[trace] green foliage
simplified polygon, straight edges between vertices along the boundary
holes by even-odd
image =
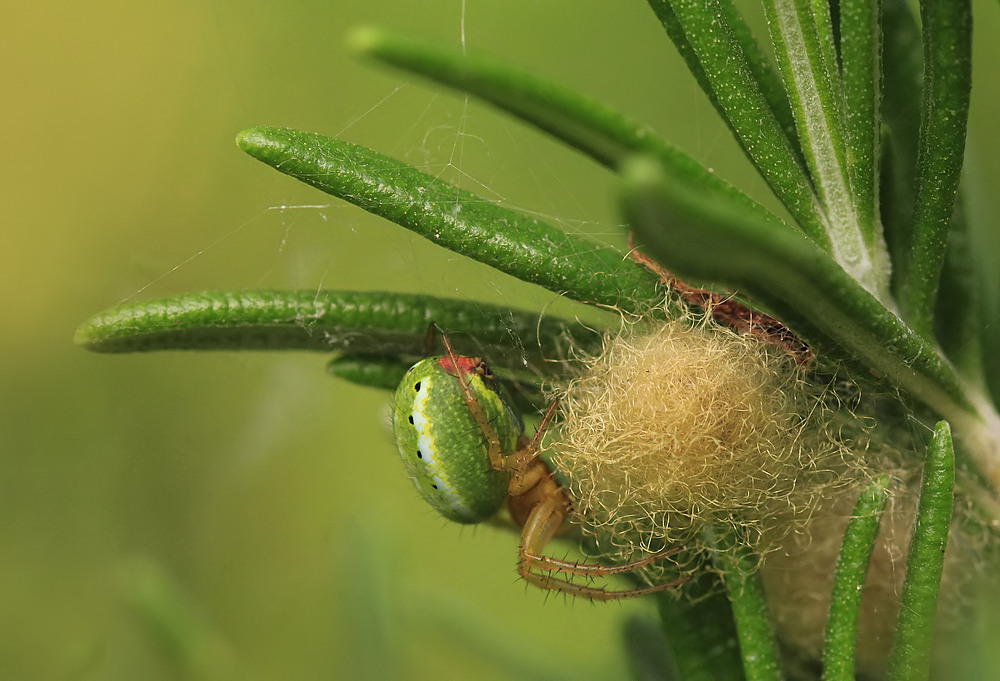
[[[845,532],[835,573],[824,650],[824,681],[850,681],[855,678],[854,650],[856,641],[858,612],[872,550],[876,540],[882,512],[888,496],[888,476],[881,476],[867,489],[862,492]]]
[[[719,552],[716,567],[722,576],[730,603],[738,639],[743,670],[747,681],[776,681],[783,678],[775,635],[769,615],[767,600],[758,574],[754,568],[754,557],[746,550],[739,547],[732,536],[721,536],[716,540],[719,545],[725,547],[734,546],[729,550]]]
[[[632,261],[622,259],[616,251],[568,234],[537,220],[498,206],[400,162],[359,146],[324,136],[279,128],[257,128],[242,132],[236,141],[245,152],[285,173],[409,229],[442,246],[475,259],[511,275],[587,303],[640,310],[658,297],[656,276]]]
[[[996,265],[976,250],[975,231],[952,219],[962,166],[970,87],[971,11],[968,2],[921,2],[922,39],[904,2],[844,1],[832,15],[825,3],[806,0],[764,0],[776,64],[771,64],[731,0],[650,0],[650,6],[719,114],[789,215],[789,222],[774,215],[642,125],[577,93],[483,56],[463,54],[370,28],[354,35],[354,48],[383,62],[478,96],[578,149],[620,176],[623,213],[652,257],[673,271],[742,295],[779,318],[817,350],[822,371],[836,372],[894,397],[885,419],[948,420],[957,435],[953,452],[948,422],[938,423],[929,448],[892,663],[893,679],[926,678],[943,552],[951,517],[955,455],[990,494],[1000,487],[1000,418],[984,393],[997,382],[981,374],[991,361],[987,344],[955,334],[979,332],[981,306],[969,304],[959,325],[935,324],[939,285],[957,287],[975,301],[994,299],[981,289]],[[301,349],[341,352],[330,372],[386,390],[424,349],[426,327],[434,321],[457,341],[477,346],[508,379],[536,387],[546,377],[567,372],[571,348],[596,349],[600,335],[573,323],[530,312],[400,293],[250,291],[209,293],[121,306],[97,315],[80,328],[76,341],[93,351],[122,352],[168,349]],[[586,304],[644,315],[663,301],[659,276],[618,252],[493,203],[382,154],[335,138],[263,126],[240,133],[239,147],[268,166],[420,234],[447,249]],[[717,564],[727,599],[709,574],[684,588],[700,598],[686,602],[659,595],[660,614],[681,679],[782,678],[782,665],[763,594],[749,565]],[[888,488],[881,478],[860,499],[841,548],[823,663],[827,679],[852,679],[854,635],[864,574]],[[922,97],[919,122],[913,114],[915,97]],[[914,50],[922,40],[924,71]],[[956,233],[965,241],[947,251]]]
[[[908,318],[915,329],[929,337],[933,334],[933,314],[941,270],[948,241],[948,233],[964,158],[965,138],[971,87],[972,13],[970,0],[958,0],[949,3],[921,2],[921,16],[924,41],[924,74],[922,92],[920,136],[918,150],[911,250],[902,302]]]
[[[891,662],[891,677],[896,681],[920,681],[929,677],[934,621],[953,505],[953,492],[955,477],[955,466],[951,431],[947,422],[942,421],[935,426],[932,439],[928,447],[919,503],[907,561],[907,570],[903,590]]]
[[[428,324],[434,322],[456,339],[474,339],[480,352],[503,366],[517,362],[541,375],[554,369],[554,360],[564,356],[569,346],[594,349],[601,339],[595,332],[558,318],[492,305],[406,293],[339,291],[259,291],[207,292],[120,306],[96,314],[77,330],[75,342],[91,351],[112,353],[164,350],[302,350],[400,354],[411,363],[427,353]]]

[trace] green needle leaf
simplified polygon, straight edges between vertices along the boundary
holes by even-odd
[[[823,681],[855,681],[854,659],[857,642],[857,630],[858,614],[870,558],[880,524],[881,514],[888,496],[888,476],[881,476],[861,493],[845,532],[835,573],[823,657]]]
[[[794,120],[789,105],[786,91],[780,77],[754,37],[749,27],[732,0],[720,0],[718,7],[744,55],[755,82],[760,85],[761,93],[784,132],[787,140],[801,162],[801,151],[798,146]],[[669,1],[650,0],[650,5],[694,77],[723,120],[728,119],[725,110],[715,94],[712,82],[703,69],[698,57],[684,33],[683,29]]]
[[[880,0],[849,0],[840,3],[840,50],[844,100],[843,107],[846,142],[846,161],[859,227],[867,247],[874,257],[882,257],[882,262],[873,262],[873,266],[881,272],[889,272],[888,252],[885,248],[876,199],[878,195],[881,115],[880,106],[882,87]]]
[[[761,48],[735,4],[735,0],[722,0],[719,5],[726,18],[736,40],[739,44],[747,60],[748,65],[766,100],[785,133],[799,161],[803,162],[793,115],[789,104],[787,91],[779,73]]]
[[[799,163],[798,150],[790,141],[762,89],[723,8],[718,0],[649,0],[650,5],[690,67],[696,60],[697,68],[692,70],[724,118],[750,160],[802,229],[825,248],[830,245],[820,207],[805,169]]]
[[[720,283],[765,306],[823,354],[862,362],[869,370],[945,415],[954,415],[968,421],[972,408],[952,367],[927,343],[880,303],[813,242],[782,224],[762,221],[720,201],[707,202],[696,188],[684,185],[682,178],[665,176],[666,169],[648,160],[638,159],[625,170],[624,210],[651,255],[683,276]]]
[[[866,288],[882,300],[888,300],[888,258],[882,241],[872,239],[874,211],[873,204],[866,228],[861,226],[849,175],[844,129],[843,94],[835,56],[828,8],[824,6],[821,12],[808,0],[765,0],[764,6],[775,47],[777,62],[785,81],[809,170],[825,214],[830,251],[836,261]],[[870,118],[857,124],[878,129],[877,122]]]
[[[487,57],[460,52],[431,43],[414,40],[377,28],[363,28],[351,35],[352,46],[357,50],[380,61],[432,79],[436,82],[474,95],[534,125],[553,136],[579,149],[604,165],[614,168],[630,154],[640,150],[700,170],[709,178],[713,177],[693,160],[675,149],[650,129],[595,101],[555,83]]]
[[[737,543],[731,534],[722,534],[714,538],[717,550],[713,560],[723,579],[732,610],[732,616],[735,623],[746,681],[776,681],[783,678],[777,645],[765,596],[759,577],[759,573],[749,552]]]
[[[933,338],[933,313],[951,218],[963,164],[971,84],[972,17],[970,0],[923,0],[921,6],[924,46],[924,76],[919,146],[917,163],[912,252],[903,308],[911,326],[928,338]]]
[[[915,524],[910,544],[907,566],[890,666],[890,678],[894,681],[920,681],[928,678],[939,587],[952,512],[955,466],[950,427],[946,421],[937,422],[928,448]]]
[[[257,128],[242,132],[236,141],[244,151],[282,172],[413,231],[442,246],[519,278],[587,303],[640,312],[662,301],[658,277],[613,249],[564,232],[535,219],[501,207],[407,165],[363,147],[324,136],[281,128]]]
[[[495,363],[539,373],[557,372],[571,345],[595,350],[600,342],[598,334],[577,324],[493,305],[410,294],[313,290],[291,291],[210,292],[124,305],[96,314],[78,329],[75,342],[90,350],[100,352],[126,352],[168,350],[310,350],[402,354],[412,357],[424,356],[428,326],[433,322],[449,335],[461,351],[480,354]]]
[[[613,170],[633,154],[646,153],[711,189],[730,194],[737,200],[744,202],[748,210],[767,212],[765,208],[654,133],[651,129],[602,104],[553,82],[487,57],[463,53],[434,44],[409,39],[379,28],[363,28],[352,34],[352,45],[360,52],[386,63],[429,78],[438,83],[472,94],[529,123],[572,146]],[[744,25],[747,39],[752,40]]]
[[[778,651],[764,593],[756,573],[746,574],[737,569],[726,573],[726,581],[739,636],[741,652],[745,674],[747,681],[775,681],[783,678],[778,655]]]

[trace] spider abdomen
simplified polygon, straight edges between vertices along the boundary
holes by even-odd
[[[507,494],[510,473],[492,468],[486,436],[470,412],[462,393],[461,386],[447,358],[429,358],[417,363],[406,374],[395,394],[393,414],[393,426],[400,455],[414,484],[427,502],[448,519],[462,523],[477,523],[489,518],[499,510]],[[479,362],[472,363],[469,358],[459,358],[457,371],[462,371],[472,393],[495,432],[503,456],[515,451],[523,426],[506,392],[488,372],[484,375]]]

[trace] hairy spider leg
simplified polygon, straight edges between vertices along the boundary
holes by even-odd
[[[673,588],[685,582],[687,578],[645,587],[617,590],[612,590],[576,583],[554,574],[542,574],[537,572],[569,574],[588,577],[601,577],[633,571],[674,554],[678,549],[667,550],[632,562],[611,566],[559,559],[544,555],[544,549],[568,517],[571,503],[565,491],[559,486],[545,462],[537,458],[532,461],[529,471],[523,476],[524,487],[512,491],[507,503],[513,519],[523,524],[518,567],[519,575],[527,582],[541,588],[601,601],[616,600],[644,595]]]
[[[807,368],[814,357],[812,349],[800,339],[787,327],[778,320],[766,314],[753,310],[731,297],[724,296],[708,290],[690,287],[657,262],[639,251],[634,245],[634,233],[630,231],[627,238],[627,246],[631,259],[650,270],[660,278],[664,285],[671,289],[688,305],[703,309],[710,313],[716,321],[738,332],[751,335],[778,348],[787,354],[802,368]]]

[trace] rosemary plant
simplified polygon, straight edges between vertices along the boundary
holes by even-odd
[[[977,248],[982,227],[970,223],[962,209],[960,184],[971,86],[971,5],[969,0],[922,0],[917,18],[903,0],[822,2],[763,0],[770,44],[758,43],[732,0],[649,0],[650,8],[733,136],[784,209],[775,213],[723,180],[647,126],[565,87],[492,59],[370,28],[353,33],[351,44],[360,54],[479,98],[565,142],[617,175],[621,212],[642,250],[670,271],[741,299],[779,319],[814,350],[812,381],[838,377],[880,397],[874,432],[889,432],[903,420],[916,420],[933,433],[908,456],[925,462],[896,636],[885,665],[866,672],[898,679],[927,679],[944,550],[952,517],[956,461],[964,474],[957,484],[972,504],[977,527],[996,527],[1000,476],[1000,365],[991,359],[991,330],[1000,320],[987,288],[999,259]],[[574,353],[597,353],[601,334],[570,321],[476,302],[401,293],[342,291],[224,291],[123,305],[98,314],[78,329],[77,342],[93,352],[126,352],[171,349],[303,349],[336,353],[330,372],[348,380],[393,390],[406,369],[425,353],[428,323],[445,330],[453,343],[482,355],[538,409],[545,404],[538,387],[576,372]],[[239,149],[281,172],[404,227],[445,248],[571,299],[633,317],[662,316],[665,288],[659,274],[619,252],[488,201],[376,151],[321,134],[260,126],[239,133]],[[885,476],[875,476],[861,495],[842,541],[821,660],[788,662],[770,621],[769,604],[746,546],[721,554],[713,571],[699,574],[683,589],[697,598],[656,595],[671,655],[665,656],[655,635],[629,647],[637,668],[685,679],[772,679],[819,674],[828,679],[854,679],[856,629],[868,561],[891,488]]]

